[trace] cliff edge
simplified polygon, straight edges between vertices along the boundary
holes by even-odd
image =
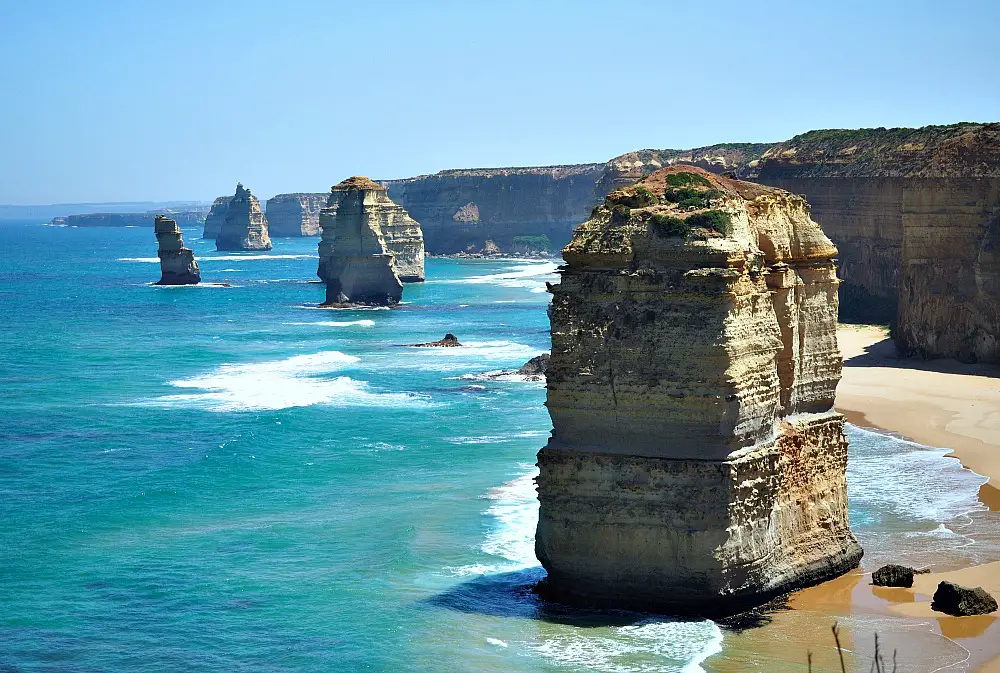
[[[562,251],[566,263],[550,309],[553,348],[547,376],[547,404],[554,428],[549,444],[538,454],[540,514],[535,552],[548,572],[547,589],[563,600],[586,604],[706,615],[731,614],[783,592],[829,579],[858,565],[862,552],[848,525],[844,420],[832,407],[842,364],[836,340],[837,284],[834,259],[838,251],[813,220],[806,200],[778,189],[724,178],[701,169],[677,166],[660,169],[633,186],[613,191]]]

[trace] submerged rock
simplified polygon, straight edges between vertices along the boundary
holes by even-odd
[[[234,195],[230,200],[222,227],[216,238],[217,250],[222,251],[264,251],[273,249],[269,236],[267,221],[257,198],[251,194],[250,190],[244,188],[239,182]]]
[[[398,274],[394,255],[389,251],[381,225],[381,202],[386,190],[369,178],[356,176],[345,180],[332,188],[329,205],[322,210],[320,220],[323,232],[319,247],[320,260],[318,274],[327,284],[325,305],[331,306],[356,304],[390,306],[398,303],[402,295],[402,284]]]
[[[634,186],[613,192],[576,231],[565,250],[560,283],[551,287],[552,354],[547,375],[547,403],[554,428],[549,444],[539,452],[537,556],[548,572],[545,591],[561,600],[581,604],[709,615],[733,614],[786,591],[824,581],[856,567],[863,553],[848,524],[844,417],[832,408],[842,362],[836,339],[837,296],[836,249],[810,216],[806,201],[785,191],[724,178],[690,166],[659,169]]]
[[[971,588],[964,587],[947,581],[942,581],[935,592],[931,605],[932,610],[955,616],[967,616],[987,614],[997,611],[998,603],[993,597],[981,587]]]
[[[196,284],[200,282],[200,271],[191,249],[183,247],[182,233],[175,220],[159,214],[155,219],[154,229],[158,244],[158,255],[161,267],[161,279],[155,284],[162,285],[179,285]]]
[[[401,282],[422,282],[425,278],[424,263],[425,253],[423,235],[420,224],[387,196],[386,189],[380,184],[366,178],[356,177],[351,179],[366,192],[363,196],[363,216],[376,224],[384,239],[386,252],[393,256],[394,269]],[[318,272],[320,279],[325,277],[325,267],[333,255],[337,244],[337,231],[336,220],[340,201],[345,193],[338,185],[332,189],[325,207],[320,211],[319,220],[322,236],[319,248],[320,258]]]
[[[901,587],[908,588],[912,587],[914,575],[917,571],[913,568],[894,564],[887,564],[874,572],[872,576],[872,582],[874,586],[895,587]]]
[[[455,335],[448,333],[439,341],[416,344],[411,344],[412,347],[458,347],[462,346]]]

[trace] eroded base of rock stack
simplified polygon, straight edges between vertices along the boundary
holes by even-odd
[[[844,419],[832,407],[842,365],[836,342],[837,288],[834,261],[836,249],[810,218],[806,201],[785,192],[722,178],[699,169],[678,167],[657,171],[636,186],[613,192],[563,251],[567,263],[550,308],[553,348],[547,373],[548,405],[554,428],[550,443],[538,454],[540,512],[535,553],[548,572],[545,591],[563,601],[589,605],[715,616],[736,613],[786,591],[823,581],[856,567],[863,553],[848,525]]]
[[[161,214],[155,217],[154,228],[158,243],[158,255],[161,267],[161,279],[155,284],[162,285],[181,285],[196,284],[200,282],[200,271],[191,249],[183,247],[182,233],[175,220],[166,217]]]

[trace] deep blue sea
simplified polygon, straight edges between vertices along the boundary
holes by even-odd
[[[482,378],[484,372],[516,367],[549,348],[546,281],[554,281],[555,262],[427,260],[427,283],[406,285],[403,305],[393,310],[319,310],[325,289],[315,281],[317,239],[278,239],[269,253],[218,253],[192,229],[183,233],[202,265],[203,286],[162,288],[151,229],[65,228],[0,222],[0,563],[0,671],[713,671],[713,661],[724,659],[731,634],[711,621],[672,621],[646,615],[598,616],[567,612],[540,603],[527,588],[544,574],[533,555],[535,454],[551,430],[542,383]],[[994,546],[972,540],[966,528],[985,515],[975,493],[984,480],[938,450],[851,428],[851,518],[868,552],[866,564],[922,558],[929,549],[962,560],[993,560]],[[453,332],[465,348],[420,350],[406,345],[438,339]]]

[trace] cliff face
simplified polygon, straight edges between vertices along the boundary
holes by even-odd
[[[554,427],[551,441],[538,455],[540,512],[535,551],[549,573],[548,586],[563,599],[583,603],[707,614],[733,613],[783,591],[828,579],[856,566],[862,553],[848,526],[844,418],[831,409],[842,363],[836,341],[837,289],[834,260],[837,250],[812,219],[804,199],[779,190],[723,178],[696,168],[671,167],[657,171],[636,186],[614,192],[577,231],[563,253],[566,264],[550,310],[553,347],[547,378],[548,404]]]
[[[401,180],[385,181],[389,197],[404,207],[422,226],[427,250],[433,253],[451,253],[482,248],[486,240],[493,240],[502,250],[509,250],[515,236],[546,234],[557,247],[569,241],[574,227],[584,219],[596,202],[594,187],[604,168],[602,163],[585,165],[526,168],[455,170]]]
[[[158,255],[161,266],[161,278],[156,284],[161,285],[177,285],[196,284],[200,282],[200,271],[191,249],[183,247],[182,233],[176,221],[159,214],[155,219],[154,229],[158,244]]]
[[[239,183],[234,196],[230,200],[223,225],[216,239],[218,251],[253,250],[270,250],[272,246],[268,232],[268,224],[264,214],[261,210],[258,199]]]
[[[270,236],[288,237],[311,236],[318,235],[320,231],[319,218],[320,210],[325,206],[329,195],[325,193],[297,193],[293,194],[279,194],[266,201],[266,216]]]
[[[388,198],[385,188],[369,180],[378,188],[370,188],[371,194],[366,195],[365,216],[375,220],[385,242],[387,252],[393,255],[393,265],[401,282],[422,282],[425,278],[424,266],[425,250],[421,224],[408,215],[406,210]],[[337,216],[339,199],[346,192],[335,187],[329,196],[326,205],[321,212],[322,239],[320,243],[320,259],[318,275],[324,279],[324,266],[332,254],[336,244],[337,228],[334,221]]]
[[[129,213],[90,213],[56,217],[51,220],[50,224],[58,226],[85,227],[102,227],[153,226],[160,210],[155,212]],[[188,226],[199,226],[205,217],[207,210],[202,208],[188,211],[167,211],[179,225]]]
[[[396,270],[395,257],[389,250],[381,226],[386,199],[384,187],[367,178],[355,176],[333,187],[327,206],[322,209],[320,219],[323,233],[319,246],[319,275],[326,284],[326,305],[360,304],[365,305],[395,305],[401,300],[402,284]],[[423,261],[421,253],[420,276],[422,280]]]
[[[804,194],[814,205],[814,215],[841,249],[843,285],[841,295],[843,320],[896,321],[896,342],[901,352],[928,357],[956,357],[964,360],[999,361],[1000,322],[996,313],[1000,297],[996,285],[996,218],[1000,208],[1000,124],[961,124],[942,127],[814,131],[778,144],[738,170],[746,178]]]
[[[206,240],[213,240],[217,238],[224,224],[232,196],[220,196],[215,199],[210,210],[205,218],[202,238]]]

